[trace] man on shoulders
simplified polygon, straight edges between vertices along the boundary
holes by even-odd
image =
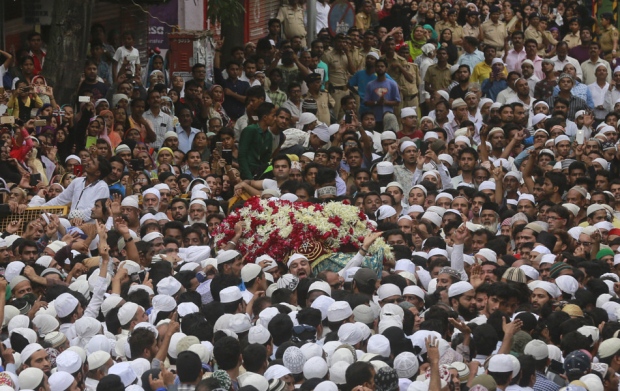
[[[86,176],[74,179],[66,189],[56,197],[47,202],[42,206],[58,206],[71,204],[69,216],[74,221],[73,225],[77,226],[84,222],[89,222],[91,219],[91,212],[97,199],[106,198],[110,198],[108,185],[103,179],[107,177],[111,171],[111,166],[109,161],[100,156],[98,157],[82,161]]]

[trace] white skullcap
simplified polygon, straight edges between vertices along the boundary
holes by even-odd
[[[567,293],[573,295],[577,290],[579,286],[578,282],[574,277],[567,275],[563,275],[556,278],[555,282],[562,292]]]
[[[494,182],[488,181],[482,181],[484,182],[480,183],[478,190],[481,191],[486,190],[490,190],[495,191],[496,187],[496,185]]]
[[[147,195],[148,194],[152,194],[156,196],[159,201],[161,198],[160,191],[155,188],[150,188],[142,192],[143,197]]]
[[[138,209],[139,207],[139,201],[137,197],[132,195],[133,196],[128,196],[123,199],[121,203],[121,206],[126,207],[133,207]]]
[[[467,146],[471,146],[471,142],[469,138],[465,136],[459,136],[455,138],[455,142],[462,142],[466,144]]]
[[[429,131],[424,134],[423,140],[426,141],[432,138],[437,139],[439,139],[439,136],[437,132]]]
[[[414,142],[410,141],[403,141],[405,142],[401,143],[400,148],[401,153],[402,153],[408,148],[413,146],[414,147],[417,149],[417,145]]]
[[[492,250],[487,248],[483,248],[478,251],[478,254],[485,258],[486,260],[490,262],[497,263],[497,254]]]
[[[564,135],[560,135],[555,138],[554,142],[556,146],[561,142],[563,141],[567,141],[570,142],[570,138],[568,136]]]
[[[473,286],[469,283],[465,281],[460,281],[451,285],[448,290],[448,296],[449,298],[460,295],[471,290],[474,290]]]

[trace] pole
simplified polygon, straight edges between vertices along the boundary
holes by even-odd
[[[310,47],[311,42],[315,40],[317,35],[316,32],[316,20],[317,16],[316,3],[317,0],[308,0],[306,9],[307,15],[307,36],[306,38],[307,46]]]

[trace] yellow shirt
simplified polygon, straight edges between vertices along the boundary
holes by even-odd
[[[484,61],[482,61],[475,66],[471,77],[471,81],[481,83],[485,80],[489,78],[493,68]],[[503,71],[507,76],[507,70],[505,66]]]

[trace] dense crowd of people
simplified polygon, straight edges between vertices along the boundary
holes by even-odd
[[[223,39],[214,41],[213,70],[197,62],[187,79],[168,71],[168,57],[154,52],[144,65],[131,32],[106,34],[105,27],[93,24],[83,74],[70,101],[58,102],[45,77],[46,37],[33,31],[23,48],[0,51],[0,167],[3,226],[0,238],[0,339],[0,391],[291,391],[295,389],[326,391],[615,391],[620,389],[620,157],[620,63],[616,14],[592,14],[590,2],[538,0],[475,1],[355,0],[354,26],[329,25],[330,0],[316,0],[316,40],[309,39],[305,1],[285,0],[263,39],[228,49]],[[295,204],[295,211],[339,202],[369,221],[365,236],[345,240],[328,268],[318,256],[322,238],[277,249],[281,257],[247,251],[248,241],[264,218],[256,199],[268,200],[271,209]],[[280,232],[318,231],[311,216]],[[230,222],[240,210],[250,217]],[[375,251],[381,241],[390,251]],[[333,215],[329,223],[345,221]]]

